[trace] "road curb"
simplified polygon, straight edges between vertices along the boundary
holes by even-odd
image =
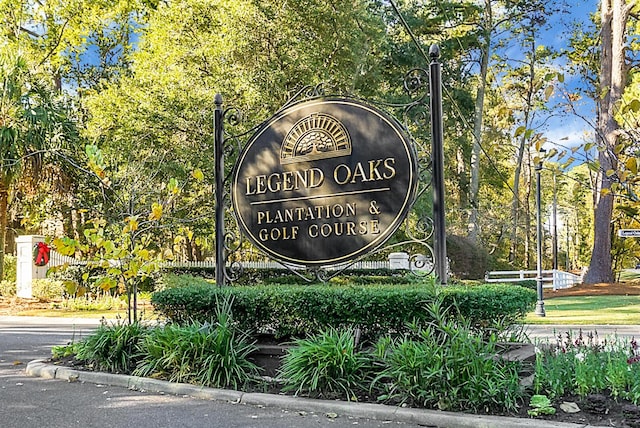
[[[25,370],[27,375],[42,378],[122,387],[134,390],[171,394],[207,400],[223,401],[254,406],[276,407],[281,409],[341,415],[358,418],[399,422],[446,428],[567,428],[579,428],[596,427],[591,425],[563,423],[533,419],[466,414],[423,409],[406,408],[380,404],[348,402],[333,400],[322,400],[263,393],[246,393],[230,390],[203,387],[135,376],[82,371],[48,363],[44,360],[35,360],[28,363]]]

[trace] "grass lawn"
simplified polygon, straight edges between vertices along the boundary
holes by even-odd
[[[533,311],[526,316],[525,323],[532,324],[573,324],[580,325],[599,324],[603,325],[640,324],[640,296],[636,295],[623,296],[615,295],[605,295],[601,296],[557,297],[545,300],[546,317],[538,317]]]
[[[14,315],[21,316],[54,317],[67,318],[104,319],[111,321],[114,321],[119,319],[126,320],[128,315],[126,310],[74,310],[52,309],[24,309]],[[154,320],[155,316],[152,310],[138,310],[138,318],[144,320]]]
[[[43,302],[33,299],[29,300],[11,299],[2,299],[0,296],[0,315],[30,316],[47,317],[74,318],[87,318],[113,320],[121,319],[126,320],[128,316],[126,302],[119,299],[109,298],[100,298],[93,300],[89,300],[81,298],[65,301]],[[144,320],[152,320],[157,319],[148,298],[139,298],[138,303],[138,318]]]

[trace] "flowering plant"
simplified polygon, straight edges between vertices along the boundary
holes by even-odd
[[[536,368],[534,386],[534,393],[556,398],[569,394],[576,394],[583,397],[589,394],[609,391],[614,398],[620,397],[631,401],[635,404],[640,403],[640,363],[640,349],[635,338],[627,339],[616,336],[600,338],[597,331],[585,333],[580,330],[576,336],[570,331],[557,335],[554,340],[537,344]]]

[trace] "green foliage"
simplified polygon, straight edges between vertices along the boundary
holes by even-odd
[[[9,281],[16,282],[16,275],[17,257],[9,254],[4,254],[4,271],[3,269],[4,276],[3,280]]]
[[[57,300],[61,299],[65,291],[64,284],[60,281],[47,278],[43,278],[41,279],[36,279],[32,280],[32,293],[33,297],[42,301],[46,301]]]
[[[105,275],[106,271],[105,268],[87,265],[73,265],[69,266],[63,265],[51,267],[47,273],[47,277],[51,279],[61,281],[64,285],[65,293],[65,297],[77,298],[87,295],[103,295],[107,294],[111,291],[115,292],[118,290],[103,290],[97,285],[98,279]]]
[[[523,393],[519,383],[519,363],[506,361],[496,357],[498,352],[496,335],[484,337],[471,329],[469,323],[461,318],[449,318],[441,300],[436,300],[428,309],[432,320],[423,327],[415,325],[412,335],[399,338],[384,337],[376,344],[376,352],[381,369],[373,384],[374,389],[379,392],[379,400],[445,410],[458,410],[487,411],[491,409],[515,410]]]
[[[518,285],[504,284],[485,284],[476,286],[454,286],[442,288],[441,293],[443,297],[445,306],[456,306],[462,316],[469,321],[473,327],[486,328],[495,323],[506,324],[515,323],[524,318],[534,307],[536,300],[536,294],[534,290],[527,289]]]
[[[357,349],[355,332],[349,329],[341,330],[329,329],[306,339],[297,339],[283,359],[280,375],[285,381],[284,391],[293,391],[297,394],[304,393],[321,396],[325,398],[341,398],[356,402],[358,395],[367,389],[368,378],[372,371],[372,360],[368,354]]]
[[[130,374],[141,359],[141,344],[149,333],[149,327],[137,322],[128,324],[117,323],[110,325],[102,324],[97,330],[78,345],[77,358],[86,362],[96,369],[109,372]]]
[[[15,296],[17,291],[16,283],[15,281],[11,281],[3,280],[4,281],[0,281],[0,296],[6,297]]]
[[[224,301],[218,303],[216,321],[212,324],[192,323],[186,326],[170,324],[162,328],[153,329],[145,339],[142,348],[143,357],[135,373],[142,376],[159,375],[167,378],[171,381],[193,383],[206,386],[219,387],[231,387],[235,389],[245,384],[259,372],[257,366],[249,360],[249,355],[257,349],[249,340],[248,332],[239,333],[233,324],[230,301]]]
[[[530,416],[535,417],[542,415],[552,415],[556,413],[556,409],[553,407],[551,402],[547,396],[543,395],[534,395],[530,398],[530,402],[529,404],[530,408],[527,412]]]
[[[51,351],[53,359],[60,359],[75,356],[80,348],[80,342],[76,342],[66,345],[56,345],[52,347]]]
[[[589,394],[610,391],[612,396],[629,400],[636,404],[640,403],[640,350],[634,338],[628,341],[618,338],[610,338],[601,341],[597,336],[591,333],[584,335],[580,332],[576,337],[569,332],[564,335],[559,335],[555,343],[539,344],[535,370],[534,391],[538,394],[543,394],[553,398],[560,397],[567,394],[575,394],[583,397]]]
[[[533,290],[537,290],[537,281],[534,279],[530,280],[527,280],[519,281],[517,284],[522,287]]]
[[[129,322],[137,322],[137,299],[139,286],[159,271],[157,254],[150,250],[151,242],[151,236],[137,232],[142,223],[150,230],[157,226],[157,222],[160,218],[151,213],[148,220],[138,220],[138,216],[127,217],[123,220],[124,225],[121,230],[114,231],[104,219],[95,219],[85,225],[84,234],[87,244],[82,244],[76,240],[68,238],[54,238],[54,245],[57,251],[63,254],[73,254],[79,249],[86,253],[91,252],[95,255],[88,263],[86,269],[82,274],[82,282],[87,282],[91,273],[100,268],[102,274],[97,276],[94,285],[106,293],[110,293],[119,287],[123,287],[126,292]],[[82,284],[70,279],[66,284],[69,294],[77,295],[82,286]]]
[[[120,297],[115,297],[107,295],[105,296],[98,296],[94,298],[87,297],[89,296],[64,299],[58,302],[53,302],[50,306],[54,309],[59,309],[73,311],[99,311],[122,310],[127,308],[126,302]]]
[[[489,269],[489,263],[487,251],[467,238],[459,236],[451,235],[447,237],[447,256],[450,260],[450,269],[452,274],[456,277],[462,279],[481,279]]]
[[[187,274],[164,273],[159,278],[156,284],[155,291],[160,291],[168,289],[182,288],[195,285],[214,285],[214,283],[198,276],[194,276]]]
[[[407,272],[387,269],[349,269],[342,272],[337,276],[327,281],[332,284],[376,284],[380,283],[389,284],[406,284],[418,281]],[[290,270],[283,268],[247,268],[242,270],[242,275],[233,283],[237,285],[257,285],[269,284],[292,285],[300,284],[301,280],[299,276],[292,274]],[[215,268],[191,267],[165,267],[157,281],[159,287],[158,291],[163,288],[181,286],[177,284],[185,281],[191,281],[195,278],[211,280],[215,278]]]
[[[195,285],[179,288],[170,288],[153,294],[151,302],[158,314],[178,323],[186,323],[192,320],[206,321],[212,317],[218,296],[233,296],[233,311],[235,319],[241,329],[273,334],[277,337],[305,337],[330,328],[356,327],[360,329],[364,338],[373,340],[384,333],[406,331],[409,322],[429,319],[423,307],[434,299],[438,289],[446,306],[457,306],[461,314],[468,319],[473,327],[481,329],[518,320],[533,308],[536,293],[521,287],[505,285],[453,286],[436,289],[431,283],[359,285],[344,285],[316,284],[309,286],[271,286],[215,287],[203,280],[190,279]]]

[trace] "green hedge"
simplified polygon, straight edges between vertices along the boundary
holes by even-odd
[[[294,285],[299,284],[301,280],[299,276],[293,274],[290,270],[283,267],[284,268],[243,268],[241,276],[234,282],[239,285],[288,284]],[[378,282],[401,282],[406,283],[411,281],[410,274],[405,271],[386,269],[349,269],[342,271],[338,277],[332,279],[331,282],[345,280],[353,282],[364,281],[365,283]],[[211,267],[167,267],[162,269],[163,275],[196,277],[211,280],[215,280],[215,268]]]
[[[172,322],[183,324],[194,321],[206,322],[213,318],[217,301],[221,295],[230,295],[233,299],[232,310],[234,318],[243,331],[274,334],[277,338],[304,337],[318,333],[326,328],[359,327],[366,338],[373,339],[382,334],[406,331],[407,322],[429,322],[425,306],[435,299],[434,287],[419,284],[347,285],[318,284],[302,286],[284,285],[238,286],[219,288],[194,277],[192,286],[177,288],[168,288],[153,295],[151,301],[157,313]],[[533,309],[536,299],[535,292],[518,286],[501,284],[475,286],[447,286],[439,289],[445,307],[456,304],[461,314],[470,321],[472,325],[480,328],[494,325],[502,321],[515,322]]]

